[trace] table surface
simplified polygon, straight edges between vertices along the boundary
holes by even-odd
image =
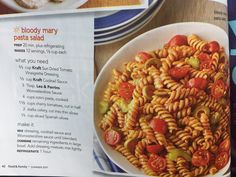
[[[120,6],[135,5],[136,5],[140,4],[140,0],[88,0],[88,2],[87,2],[79,8],[87,8],[102,7]]]
[[[125,44],[129,41],[143,33],[152,29],[165,25],[177,22],[195,21],[204,22],[209,22],[213,24],[217,25],[221,27],[227,31],[227,21],[220,21],[214,20],[214,12],[216,8],[219,11],[225,12],[227,15],[227,8],[223,5],[219,3],[211,1],[205,0],[166,0],[159,11],[150,22],[141,28],[134,34],[120,41],[109,44],[98,46],[95,47],[95,77],[101,70],[104,65],[115,52]]]

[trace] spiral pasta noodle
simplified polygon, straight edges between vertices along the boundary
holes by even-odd
[[[196,34],[192,34],[187,36],[181,35],[174,36],[163,48],[140,52],[134,57],[135,59],[124,64],[122,70],[113,69],[113,79],[108,83],[100,104],[102,117],[99,126],[103,130],[105,142],[115,150],[122,154],[129,162],[149,176],[160,176],[167,177],[171,176],[187,177],[202,176],[210,174],[214,174],[226,166],[228,162],[230,149],[230,130],[229,119],[230,115],[228,74],[226,69],[228,65],[228,60],[223,48],[215,41],[206,41]],[[176,42],[176,38],[181,38],[181,43]]]

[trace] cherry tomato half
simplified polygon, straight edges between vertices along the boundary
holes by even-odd
[[[222,169],[227,163],[229,159],[229,154],[226,152],[220,152],[216,157],[215,161],[215,165],[218,170]]]
[[[156,145],[147,145],[146,148],[147,152],[151,153],[156,154],[160,152],[164,149],[164,147],[158,144],[154,144]]]
[[[220,143],[219,147],[219,151],[222,152],[229,152],[230,148],[230,141],[228,138],[224,140]]]
[[[203,49],[204,51],[212,53],[217,52],[220,50],[220,46],[218,42],[216,41],[211,41],[211,42],[205,45]]]
[[[151,154],[151,155],[148,161],[148,164],[151,169],[156,172],[161,172],[165,170],[166,168],[166,159],[162,157],[155,154]]]
[[[187,83],[187,87],[191,88],[195,88],[203,90],[205,90],[207,86],[208,82],[206,79],[202,78],[194,78],[190,79]]]
[[[146,52],[140,52],[135,56],[135,60],[142,63],[144,63],[149,59],[154,57],[150,54]]]
[[[157,118],[153,118],[150,122],[150,124],[149,124],[152,129],[156,132],[163,134],[165,134],[167,131],[167,124],[164,120]]]
[[[113,146],[119,143],[121,139],[121,137],[120,133],[112,129],[109,129],[105,131],[104,136],[105,142],[110,145]]]
[[[210,69],[212,65],[212,60],[210,56],[211,55],[209,55],[206,53],[200,53],[197,58],[199,59],[200,63],[200,67],[201,71],[203,69]]]
[[[204,150],[200,149],[202,150],[198,150],[195,152],[194,153],[192,157],[192,164],[197,167],[208,165],[211,155],[210,157],[210,152],[208,150]]]
[[[227,87],[225,83],[223,83],[225,82],[221,80],[217,80],[213,85],[211,88],[211,94],[215,99],[219,99],[225,95],[226,93]]]
[[[132,98],[133,92],[135,88],[136,87],[131,84],[127,82],[123,82],[121,83],[120,84],[118,90],[119,95],[126,100],[130,100]]]
[[[184,78],[189,72],[189,68],[185,67],[173,67],[175,68],[171,68],[169,71],[169,73],[173,78],[178,79]]]
[[[184,45],[188,45],[187,38],[185,35],[177,35],[175,36],[168,42],[169,46],[177,46],[175,45],[179,46]]]

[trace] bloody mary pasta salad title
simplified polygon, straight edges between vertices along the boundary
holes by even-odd
[[[125,63],[123,71],[113,69],[113,80],[110,81],[104,93],[103,99],[100,103],[100,112],[103,116],[99,125],[104,132],[104,141],[113,148],[127,158],[130,163],[139,168],[146,174],[152,176],[173,176],[188,177],[211,174],[215,174],[228,163],[230,150],[229,125],[230,107],[229,103],[228,66],[228,60],[223,47],[216,41],[206,41],[194,34],[188,36],[180,35],[174,36],[162,49],[158,49],[154,51],[144,51],[140,52],[135,56],[135,60]]]

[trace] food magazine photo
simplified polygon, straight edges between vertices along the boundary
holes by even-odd
[[[0,130],[0,176],[24,176],[117,177],[127,176],[134,177],[233,177],[236,171],[235,121],[236,111],[235,90],[236,79],[235,46],[236,21],[234,0],[36,0],[0,0],[0,46],[1,60],[0,79],[1,83],[0,92],[0,115],[1,119]]]
[[[95,171],[111,174],[142,176],[216,176],[230,176],[230,111],[229,58],[227,12],[226,1],[209,1],[205,0],[195,1],[190,0],[182,1],[167,0],[162,2],[156,0],[146,11],[153,12],[142,19],[148,19],[137,30],[135,25],[127,25],[121,29],[115,27],[107,32],[95,32],[95,65],[97,73],[94,94],[94,124],[95,128],[94,147]]]

